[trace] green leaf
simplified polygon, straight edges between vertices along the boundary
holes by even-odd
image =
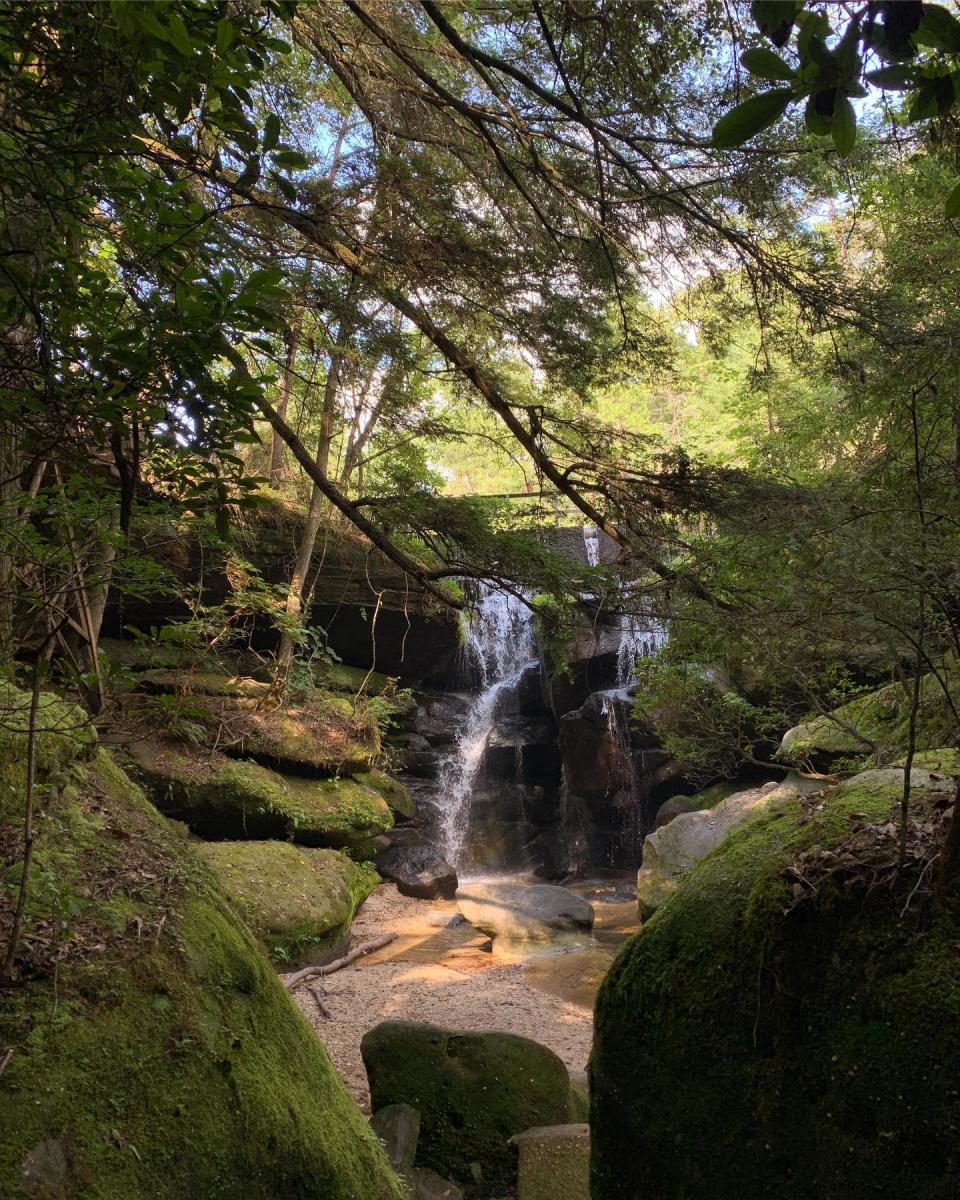
[[[759,29],[776,46],[784,46],[789,39],[793,23],[803,6],[803,2],[785,2],[785,0],[754,0],[751,6],[751,14]]]
[[[805,110],[805,124],[808,131],[816,136],[825,136],[830,134],[832,130],[832,112],[824,112],[818,106],[818,101],[824,93],[815,93],[809,97]]]
[[[292,150],[278,150],[273,153],[273,161],[277,166],[281,166],[290,169],[302,169],[308,166],[308,160],[302,153]]]
[[[900,91],[908,90],[916,84],[916,74],[912,67],[902,64],[896,64],[877,69],[866,73],[864,77],[868,83],[885,90]]]
[[[936,4],[924,4],[922,21],[914,36],[915,40],[921,44],[952,53],[960,53],[960,22],[948,9]]]
[[[948,74],[926,79],[914,95],[908,111],[908,120],[913,121],[936,117],[944,114],[952,108],[956,100],[955,79]]]
[[[741,65],[753,75],[759,78],[767,80],[791,80],[794,75],[794,69],[785,62],[775,53],[765,48],[753,48],[746,51],[740,58]]]
[[[253,270],[247,279],[245,285],[244,291],[253,290],[267,286],[275,286],[283,282],[284,274],[282,270],[271,268]]]
[[[832,138],[837,151],[844,156],[848,155],[855,145],[857,132],[857,123],[855,111],[849,98],[845,96],[838,96],[835,104],[831,127]]]
[[[235,27],[232,21],[227,18],[219,20],[217,25],[216,36],[216,47],[218,54],[223,55],[228,50],[234,39],[235,33]]]
[[[810,10],[805,10],[797,16],[797,22],[800,28],[800,33],[797,40],[797,47],[802,60],[811,60],[822,63],[831,57],[824,44],[831,33],[830,23],[823,14]]]
[[[778,120],[794,98],[792,90],[788,88],[778,88],[753,97],[726,113],[714,126],[712,140],[714,147],[727,148],[740,145]]]
[[[945,207],[945,216],[950,219],[960,217],[960,183],[952,191],[947,199]]]
[[[272,172],[271,176],[285,199],[291,203],[295,202],[297,198],[297,191],[292,182],[276,172]]]
[[[256,183],[260,176],[261,162],[259,155],[253,155],[247,162],[242,172],[236,182],[240,188],[251,186]]]
[[[192,57],[196,46],[192,39],[182,18],[178,13],[174,12],[171,16],[168,27],[170,40],[177,50],[187,57]]]
[[[281,123],[280,119],[276,113],[271,112],[266,117],[262,139],[262,144],[264,151],[268,151],[274,148],[277,144],[279,140],[281,129]]]

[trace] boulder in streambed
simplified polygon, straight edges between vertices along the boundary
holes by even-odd
[[[590,1200],[590,1129],[588,1124],[580,1123],[533,1128],[511,1138],[511,1143],[519,1152],[517,1200]]]
[[[428,900],[453,898],[457,891],[458,879],[455,868],[445,860],[438,851],[427,845],[398,846],[391,847],[375,859],[376,868],[384,879],[395,882],[400,893],[410,897]]]
[[[534,1126],[563,1123],[571,1121],[571,1090],[567,1068],[555,1053],[534,1041],[508,1033],[455,1031],[413,1022],[385,1022],[366,1032],[361,1044],[374,1111],[386,1105],[406,1103],[420,1112],[421,1122],[416,1164],[462,1184],[475,1182],[479,1170],[486,1194],[497,1194],[488,1189],[512,1187],[516,1163],[507,1139]]]
[[[594,922],[594,909],[587,901],[565,888],[551,884],[531,885],[501,882],[476,882],[460,886],[456,894],[457,904],[464,917],[479,930],[494,939],[496,952],[522,952],[524,948],[579,944],[589,939]]]
[[[368,865],[356,863],[339,851],[328,849],[311,849],[280,842],[220,842],[197,844],[197,850],[217,876],[226,895],[274,958],[286,963],[316,961],[335,953],[348,937],[355,910],[378,883],[377,873]]]

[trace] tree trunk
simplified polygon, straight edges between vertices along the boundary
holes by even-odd
[[[13,421],[5,421],[0,426],[0,675],[12,677],[14,669],[15,640],[14,631],[16,591],[15,580],[15,563],[11,545],[8,540],[17,523],[18,511],[17,499],[20,493],[20,472],[22,468],[18,430]]]
[[[19,944],[21,939],[29,888],[34,841],[34,800],[36,769],[37,718],[42,674],[54,643],[50,638],[34,664],[32,686],[28,720],[24,812],[23,857],[17,902],[6,950],[0,972],[0,987],[12,979]]]
[[[292,389],[296,359],[299,348],[304,316],[302,308],[286,332],[286,357],[277,400],[277,411],[285,421]],[[284,443],[275,431],[272,440],[270,469],[269,474],[271,485],[277,487],[282,483],[285,475]]]
[[[274,679],[269,695],[270,702],[277,703],[287,695],[291,670],[296,648],[295,628],[302,620],[303,596],[320,526],[327,507],[325,494],[315,482],[313,487],[305,525],[288,589],[285,611],[285,620],[277,653]],[[336,400],[340,372],[344,356],[343,352],[353,328],[345,317],[341,320],[335,346],[331,353],[324,391],[320,438],[315,463],[320,474],[327,479],[336,411]],[[274,442],[282,441],[279,428],[274,425]]]

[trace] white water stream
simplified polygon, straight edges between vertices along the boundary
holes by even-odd
[[[440,829],[445,857],[456,867],[462,867],[466,861],[469,837],[471,798],[482,763],[485,748],[495,720],[497,705],[502,693],[517,686],[525,670],[537,663],[532,613],[522,600],[508,593],[481,584],[481,596],[467,631],[464,649],[469,665],[479,680],[479,691],[471,701],[455,752],[441,766],[439,776],[441,803]]]

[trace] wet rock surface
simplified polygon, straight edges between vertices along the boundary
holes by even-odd
[[[537,945],[563,944],[587,939],[594,925],[594,909],[588,902],[567,889],[551,884],[528,885],[512,883],[487,882],[469,884],[459,888],[456,895],[458,907],[465,918],[476,928],[493,938],[497,952]]]

